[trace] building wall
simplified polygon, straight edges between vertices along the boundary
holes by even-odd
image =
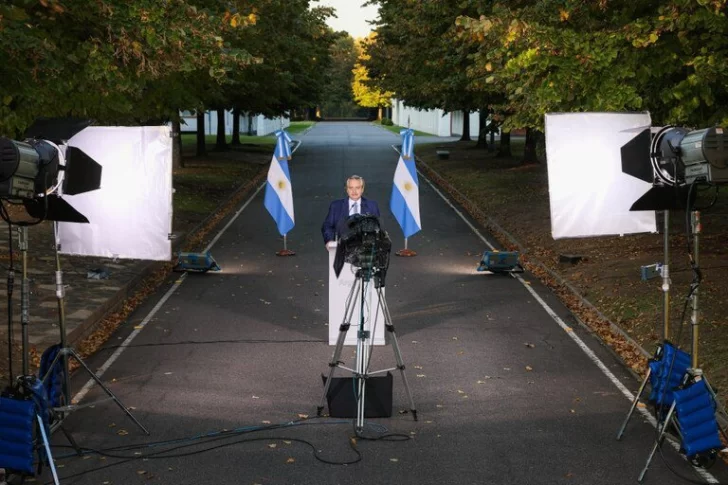
[[[451,113],[451,136],[462,136],[463,130],[464,113],[461,111]],[[469,119],[470,123],[470,128],[469,130],[471,138],[476,139],[478,138],[480,126],[480,119],[479,112],[475,111],[470,113]]]
[[[287,117],[279,117],[272,119],[267,118],[262,115],[258,115],[250,117],[245,113],[242,113],[240,117],[240,135],[250,134],[254,136],[262,136],[271,134],[280,129],[290,126],[290,119]],[[182,113],[182,124],[181,128],[182,132],[197,132],[197,120],[196,115],[186,111]],[[208,136],[217,134],[217,112],[208,110],[205,114],[205,132]],[[225,134],[232,134],[233,120],[233,116],[232,111],[225,111]],[[249,129],[249,125],[252,125],[252,129]]]
[[[442,109],[426,110],[422,110],[407,106],[400,100],[392,99],[392,120],[395,124],[404,127],[408,127],[420,131],[438,136],[446,137],[453,136],[461,136],[463,129],[463,112],[459,111],[450,113],[445,113]],[[477,138],[479,131],[479,115],[477,111],[470,113],[470,136]]]
[[[439,136],[450,136],[450,116],[439,109],[431,110],[422,110],[407,106],[402,101],[393,99],[392,102],[392,120],[396,125],[409,128]]]

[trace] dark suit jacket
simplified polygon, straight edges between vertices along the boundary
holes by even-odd
[[[349,217],[349,213],[348,196],[347,198],[336,200],[331,203],[328,212],[321,229],[323,237],[325,243],[335,240],[339,234],[337,226],[344,220]],[[367,198],[361,197],[360,214],[372,214],[380,218],[380,211],[376,202]]]

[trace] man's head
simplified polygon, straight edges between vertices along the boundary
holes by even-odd
[[[364,191],[365,181],[361,176],[353,175],[347,179],[346,184],[346,190],[348,195],[350,199],[356,201],[360,199]]]

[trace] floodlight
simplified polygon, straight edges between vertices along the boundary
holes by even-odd
[[[653,187],[634,203],[630,210],[635,211],[680,209],[686,206],[688,196],[695,197],[695,192],[688,189],[694,183],[723,184],[728,182],[728,137],[723,128],[715,127],[691,131],[683,127],[667,126],[650,130],[645,130],[622,147],[622,163],[624,172],[642,180],[653,183]]]
[[[24,141],[16,141],[8,138],[0,137],[0,199],[22,201],[30,215],[36,218],[81,223],[88,223],[88,218],[62,199],[63,194],[73,195],[96,190],[100,187],[101,173],[101,166],[80,149],[65,146],[62,140],[51,140],[39,138],[29,138]]]

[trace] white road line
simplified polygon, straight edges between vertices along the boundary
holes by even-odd
[[[630,401],[634,400],[634,394],[628,390],[589,347],[584,342],[555,312],[520,275],[512,274],[526,289],[544,309],[547,313],[567,334],[589,358],[617,388]],[[450,201],[428,178],[418,171],[420,175],[430,186],[451,208],[468,226],[480,240],[484,243],[492,250],[496,249],[494,245],[478,231],[478,230]],[[703,469],[697,468],[692,468],[708,483],[718,483],[720,482],[709,473]],[[637,411],[656,428],[657,424],[655,419],[646,409],[637,407]],[[680,446],[674,439],[668,439],[675,450],[679,452]]]
[[[103,364],[95,373],[100,378],[111,366],[138,335],[172,295],[182,284],[186,278],[186,273],[183,273],[168,290],[154,307],[143,320],[132,332],[116,350]],[[265,186],[267,182],[263,182],[252,195],[231,218],[206,247],[203,252],[209,251],[220,238],[228,228],[232,225],[242,212],[252,201]],[[90,378],[77,394],[73,398],[72,402],[79,403],[86,395],[96,382]]]

